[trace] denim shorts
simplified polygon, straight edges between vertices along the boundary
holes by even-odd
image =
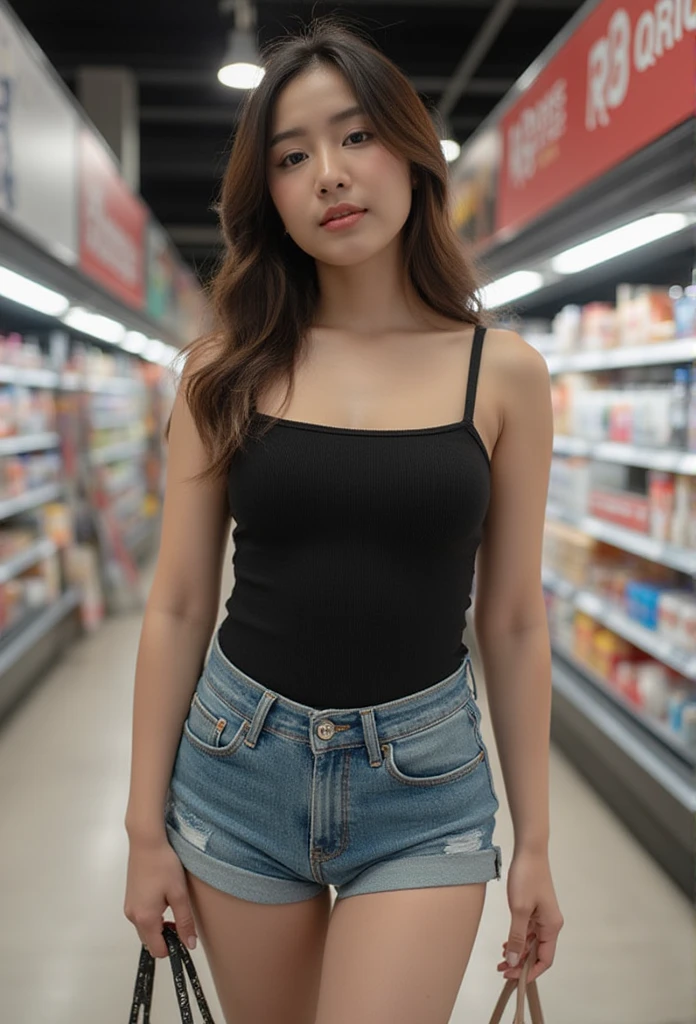
[[[338,898],[381,891],[477,883],[501,878],[501,850],[492,844],[497,802],[481,727],[469,654],[453,674],[428,688],[398,700],[366,707],[317,710],[286,698],[249,677],[223,655],[216,634],[207,663],[195,689],[179,743],[166,802],[165,821],[168,839],[186,870],[215,888],[251,902],[278,904],[306,900],[332,885]]]

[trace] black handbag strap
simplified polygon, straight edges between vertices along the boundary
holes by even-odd
[[[179,937],[174,926],[169,922],[165,922],[162,933],[168,946],[170,963],[173,975],[182,1024],[194,1024],[182,963],[186,969],[204,1024],[215,1024],[202,989],[193,961],[188,950]],[[142,1024],[150,1024],[150,1016],[152,1004],[156,959],[142,946],[135,986],[129,1024],[140,1024],[139,1017],[141,1007],[143,1011]]]

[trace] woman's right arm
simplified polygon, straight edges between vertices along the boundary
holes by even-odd
[[[217,619],[223,561],[229,535],[230,519],[224,478],[199,482],[191,479],[208,465],[208,458],[180,386],[172,411],[160,547],[154,580],[145,608],[136,665],[132,727],[131,783],[124,825],[132,844],[157,846],[166,839],[164,808],[181,731]]]

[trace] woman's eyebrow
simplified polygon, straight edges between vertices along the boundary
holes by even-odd
[[[270,141],[269,148],[273,147],[282,141],[288,139],[306,136],[307,130],[303,128],[297,127],[280,132],[275,134]],[[335,114],[328,118],[328,124],[333,125],[353,117],[364,113],[363,109],[359,105],[355,105]]]

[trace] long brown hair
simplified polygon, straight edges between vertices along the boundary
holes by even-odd
[[[412,284],[421,300],[440,315],[467,324],[477,325],[485,320],[477,294],[478,281],[451,219],[447,166],[430,113],[404,74],[375,47],[332,17],[316,20],[300,33],[274,41],[263,53],[264,79],[245,97],[230,159],[224,176],[218,209],[226,248],[223,259],[211,287],[212,310],[216,320],[214,332],[187,345],[183,352],[195,357],[188,361],[183,390],[198,430],[212,461],[203,476],[224,474],[235,451],[244,447],[257,397],[266,383],[285,375],[292,386],[296,358],[313,320],[319,292],[315,261],[286,235],[267,186],[266,163],[274,104],[281,90],[297,75],[318,64],[332,65],[346,78],[383,144],[409,161],[417,186],[412,194],[412,206],[403,230],[403,254]]]

